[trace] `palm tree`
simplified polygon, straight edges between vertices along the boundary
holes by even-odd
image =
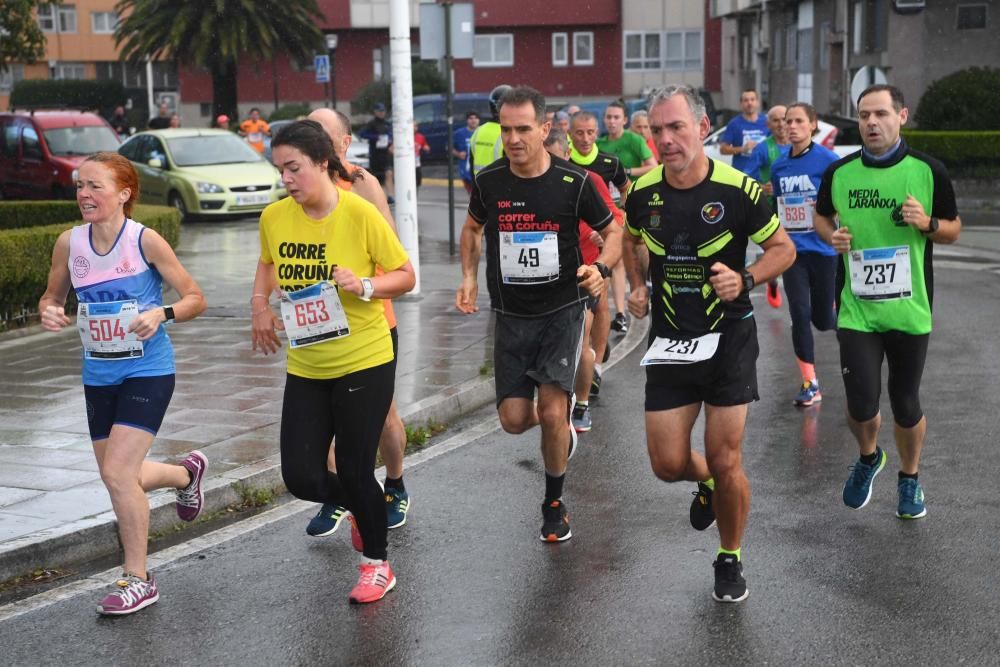
[[[122,57],[132,62],[140,62],[148,59],[173,58],[185,65],[208,69],[212,75],[213,97],[213,118],[222,113],[237,118],[237,77],[239,65],[248,59],[256,61],[270,60],[276,53],[282,52],[301,62],[310,62],[316,52],[325,52],[324,34],[316,25],[325,19],[315,0],[136,0],[119,0],[115,9],[122,18],[114,34],[116,45],[120,47]]]

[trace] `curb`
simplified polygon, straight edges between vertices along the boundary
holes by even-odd
[[[120,545],[114,512],[109,511],[75,522],[15,539],[0,546],[0,583],[40,567],[56,568],[70,566],[119,553]],[[405,422],[425,423],[431,419],[446,423],[495,401],[493,376],[469,380],[448,390],[401,408],[399,413]],[[280,493],[285,491],[280,468],[280,453],[275,453],[261,460],[229,471],[207,481],[204,486],[205,514],[211,514],[241,501],[240,495],[232,486],[238,483],[253,488],[265,488]],[[150,514],[149,530],[151,534],[170,531],[184,525],[176,515],[173,491],[161,490],[149,496]],[[640,320],[632,318],[628,333],[613,349],[605,368],[613,367],[646,339],[649,323],[649,317]]]

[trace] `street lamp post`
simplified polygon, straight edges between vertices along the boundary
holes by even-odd
[[[335,56],[338,43],[338,36],[335,34],[326,34],[325,37],[327,50],[329,55],[329,79],[330,93],[332,108],[336,109],[337,101],[335,71]]]

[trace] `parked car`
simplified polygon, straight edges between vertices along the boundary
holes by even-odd
[[[76,191],[73,173],[87,156],[97,151],[117,151],[120,140],[106,120],[93,113],[78,111],[0,112],[0,198],[15,199],[73,199]]]
[[[430,154],[421,157],[426,161],[443,160],[447,159],[447,137],[448,129],[445,94],[431,94],[418,96],[413,98],[414,119],[420,131],[427,140],[430,147]],[[492,118],[489,103],[489,92],[485,93],[456,93],[453,97],[453,128],[457,129],[465,125],[466,114],[470,111],[475,111],[484,123]],[[367,152],[367,141],[365,147]]]
[[[818,123],[818,132],[814,137],[814,141],[835,152],[842,157],[862,149],[859,144],[845,142],[855,137],[860,138],[856,121],[853,126],[854,130],[853,136],[849,130],[849,126],[845,126],[845,131],[841,131],[838,127],[821,119]],[[704,140],[705,153],[711,158],[732,164],[732,155],[723,155],[720,151],[720,142],[725,126],[714,131]]]
[[[367,168],[369,164],[368,155],[368,142],[359,138],[357,135],[352,135],[352,142],[349,147],[347,153],[347,159],[350,163],[363,168]],[[278,120],[269,124],[271,129],[271,136],[265,138],[265,158],[270,162],[272,158],[271,141],[273,137],[277,135],[279,130],[295,121],[289,120]]]
[[[142,203],[170,205],[178,209],[185,218],[192,216],[218,217],[239,214],[256,214],[269,204],[283,198],[287,193],[275,168],[236,134],[223,129],[191,129],[181,128],[144,131],[130,137],[119,149],[119,153],[131,160],[139,173]]]

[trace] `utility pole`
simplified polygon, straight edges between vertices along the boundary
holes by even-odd
[[[455,256],[455,217],[454,213],[455,199],[454,184],[455,168],[453,151],[454,147],[454,129],[453,106],[454,82],[451,25],[451,18],[452,2],[443,2],[444,12],[445,46],[445,75],[447,83],[446,98],[447,135],[448,185],[449,252],[451,256]]]
[[[390,60],[393,130],[395,189],[395,221],[402,244],[407,253],[416,273],[416,283],[411,294],[420,294],[419,236],[418,232],[414,145],[414,127],[411,62],[410,11],[408,0],[390,0],[389,6]]]

